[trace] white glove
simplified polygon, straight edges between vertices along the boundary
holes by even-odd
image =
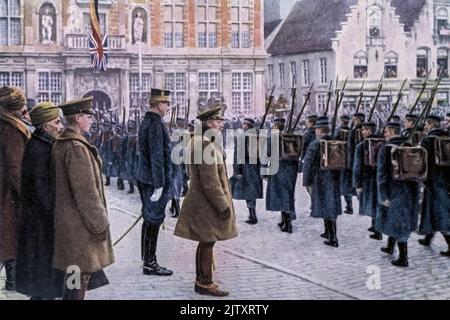
[[[380,204],[385,207],[390,207],[390,201],[388,200],[384,200],[386,201],[382,201]]]
[[[153,194],[151,198],[150,197],[151,202],[157,202],[160,198],[162,194],[163,188],[158,188],[160,189],[156,189]]]
[[[356,191],[358,195],[358,196],[362,193],[363,189],[361,188],[357,188]]]

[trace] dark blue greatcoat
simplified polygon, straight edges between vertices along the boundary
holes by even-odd
[[[250,158],[246,149],[245,154],[245,163],[241,164],[238,164],[237,146],[237,139],[235,139],[234,154],[233,171],[233,175],[230,179],[230,184],[231,186],[233,199],[240,200],[248,200],[250,201],[263,198],[263,184],[261,174],[261,168],[259,162],[255,164],[250,164]],[[251,139],[246,139],[248,144]],[[236,178],[239,174],[241,178]]]
[[[377,175],[376,167],[366,166],[364,162],[366,144],[367,146],[367,141],[362,141],[357,145],[354,160],[352,180],[354,189],[362,189],[362,192],[359,197],[359,214],[371,217],[375,219],[376,217],[378,200],[377,195],[377,186],[376,173]]]
[[[350,170],[354,169],[353,168],[353,163],[356,149],[357,141],[356,142],[357,136],[356,131],[362,128],[362,125],[358,125],[349,132],[348,141],[347,168]]]
[[[300,174],[303,170],[303,164],[306,153],[307,150],[309,146],[316,138],[315,133],[315,129],[313,128],[308,128],[304,135],[303,136],[303,144],[301,162],[300,160],[299,165],[298,171]]]
[[[55,195],[54,176],[52,172],[51,159],[53,140],[50,136],[42,132],[36,131],[26,146],[22,166],[22,196],[21,203],[22,207],[19,231],[18,252],[16,270],[16,291],[25,295],[46,298],[54,298],[61,297],[64,283],[64,273],[53,269],[54,241],[54,201]]]
[[[312,186],[312,192],[311,196],[312,206],[311,216],[315,218],[321,218],[327,220],[336,220],[338,216],[342,214],[342,209],[340,187],[340,178],[341,172],[333,170],[322,170],[320,166],[321,159],[320,140],[318,139],[311,143],[306,153],[303,169],[303,186]],[[323,140],[331,140],[331,136],[325,136]]]
[[[137,134],[128,134],[124,136],[122,143],[122,163],[123,167],[122,172],[122,177],[126,180],[130,182],[135,182],[135,173],[138,163],[137,164],[138,159],[137,154]]]
[[[428,176],[425,182],[425,191],[420,224],[419,228],[419,232],[423,234],[431,234],[435,232],[450,232],[450,168],[448,167],[435,165],[435,161],[434,157],[435,153],[435,148],[434,144],[437,137],[448,137],[448,133],[443,129],[433,129],[421,142],[421,146],[427,149],[428,153]]]
[[[180,199],[181,197],[186,178],[186,173],[185,164],[176,164],[172,162],[173,165],[172,170],[172,178],[171,193],[171,197],[176,199]],[[178,143],[179,142],[172,142],[171,145],[172,150]]]
[[[136,172],[136,178],[143,206],[142,211],[143,216],[146,222],[153,224],[159,224],[163,222],[165,217],[165,208],[170,198],[170,190],[172,182],[172,169],[173,165],[171,159],[171,144],[168,131],[163,122],[161,116],[153,112],[147,112],[140,126],[138,140],[139,160]],[[154,191],[160,188],[163,188],[162,194],[159,200],[151,203],[150,199]]]
[[[279,211],[293,214],[295,211],[295,192],[298,170],[298,160],[283,160],[279,159],[279,169],[276,174],[268,176],[268,180],[266,192],[266,211]],[[271,140],[269,135],[268,143],[270,146]],[[270,147],[268,153],[270,157]],[[280,145],[281,147],[281,140]]]
[[[401,145],[405,140],[400,137],[396,137],[388,141],[379,151],[377,163],[377,182],[378,204],[375,229],[380,232],[396,239],[400,242],[407,242],[411,232],[417,230],[418,218],[419,186],[417,182],[411,181],[397,181],[392,179],[391,158],[392,145]],[[380,204],[385,200],[389,200],[390,204],[387,208]]]

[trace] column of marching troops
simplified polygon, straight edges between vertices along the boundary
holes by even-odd
[[[114,262],[105,195],[103,187],[111,184],[111,178],[117,177],[117,188],[124,190],[126,180],[129,184],[129,193],[134,193],[137,185],[142,205],[141,255],[144,275],[169,276],[174,272],[159,265],[156,258],[158,234],[165,217],[165,209],[168,202],[173,217],[178,217],[174,235],[197,242],[195,291],[200,294],[219,296],[229,295],[212,281],[213,249],[215,242],[237,237],[233,200],[246,200],[249,216],[245,223],[258,224],[256,200],[265,198],[266,211],[281,212],[280,231],[293,233],[292,221],[296,219],[295,200],[298,173],[303,172],[303,184],[311,198],[310,216],[324,220],[325,245],[339,247],[336,220],[342,213],[353,214],[352,198],[356,195],[359,201],[359,214],[371,217],[370,238],[382,240],[384,234],[388,236],[387,245],[381,251],[392,255],[397,242],[400,256],[391,263],[396,266],[408,267],[407,243],[411,233],[417,230],[426,237],[418,242],[429,247],[435,233],[441,232],[449,247],[442,255],[450,257],[450,172],[449,131],[450,113],[445,121],[425,107],[420,114],[408,113],[403,120],[403,132],[399,117],[394,115],[380,127],[362,112],[340,116],[341,125],[334,131],[337,112],[331,122],[328,117],[311,114],[306,117],[306,128],[296,153],[300,157],[283,156],[286,135],[279,135],[280,155],[278,171],[266,176],[261,175],[261,162],[249,163],[247,153],[243,164],[236,160],[236,140],[232,175],[229,181],[225,165],[219,161],[212,164],[188,165],[172,163],[171,152],[179,141],[170,139],[171,130],[187,128],[191,133],[188,151],[198,142],[202,149],[211,148],[215,143],[205,135],[204,128],[221,132],[225,126],[220,102],[199,113],[196,124],[201,124],[201,137],[194,135],[194,123],[178,118],[174,127],[162,121],[170,111],[170,91],[152,89],[149,109],[142,121],[130,120],[126,127],[97,123],[95,130],[90,129],[94,123],[92,98],[70,101],[59,106],[48,102],[40,103],[28,113],[25,104],[26,98],[19,88],[5,87],[0,89],[0,260],[6,271],[6,290],[15,290],[36,299],[84,299],[85,292],[109,284],[103,269]],[[426,172],[417,177],[415,168],[394,157],[402,147],[412,154],[425,155]],[[278,118],[273,121],[271,132],[290,132],[291,119]],[[69,286],[72,265],[80,271],[81,286]],[[258,127],[253,118],[245,118],[242,122],[243,134]],[[212,148],[215,159],[225,158],[221,150]],[[263,180],[267,180],[266,196],[263,190]],[[341,196],[346,200],[342,211]],[[67,124],[64,130],[61,113]],[[273,137],[269,132],[268,145]],[[185,197],[181,207],[179,200]]]

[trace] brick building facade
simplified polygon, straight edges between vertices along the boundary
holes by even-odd
[[[262,112],[264,100],[264,74],[267,55],[264,48],[263,27],[263,0],[99,0],[99,16],[102,32],[108,35],[109,62],[107,72],[93,72],[90,68],[88,37],[90,28],[89,11],[89,0],[38,0],[34,1],[14,0],[0,0],[0,85],[17,85],[24,89],[28,97],[38,101],[51,100],[55,103],[88,95],[94,95],[98,109],[121,116],[123,108],[128,111],[142,106],[146,103],[151,87],[160,87],[172,90],[174,101],[180,105],[180,115],[184,115],[189,98],[191,102],[191,118],[196,114],[198,102],[214,96],[223,96],[230,114],[257,114]]]

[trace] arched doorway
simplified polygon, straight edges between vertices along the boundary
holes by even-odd
[[[107,123],[112,120],[117,122],[118,116],[115,111],[112,110],[112,103],[110,98],[105,92],[96,90],[86,93],[83,97],[85,98],[93,96],[93,102],[95,111],[98,113],[99,119],[101,123]]]

